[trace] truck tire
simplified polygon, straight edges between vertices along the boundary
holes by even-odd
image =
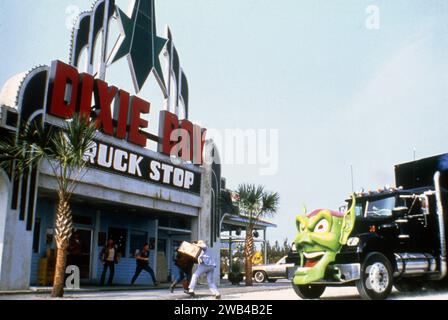
[[[421,291],[424,287],[424,281],[420,279],[401,279],[394,282],[394,285],[397,290],[401,292],[412,292]]]
[[[386,299],[392,290],[393,282],[393,276],[391,264],[387,258],[382,254],[377,252],[373,252],[366,257],[361,267],[361,273],[360,278],[356,283],[359,294],[363,299],[370,300],[379,300]]]
[[[326,288],[325,285],[295,285],[293,282],[293,288],[295,292],[300,298],[305,299],[317,299],[321,297],[324,292]]]
[[[255,282],[260,283],[264,283],[266,281],[267,277],[265,272],[263,271],[256,271],[254,274],[254,278]]]

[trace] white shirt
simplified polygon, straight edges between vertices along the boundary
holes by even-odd
[[[204,249],[203,247],[202,253],[198,258],[198,262],[203,265],[205,266],[209,266],[216,267],[216,265],[212,257],[206,253],[207,249],[206,246]]]
[[[115,248],[110,248],[112,249],[108,249],[108,255],[106,259],[106,260],[110,262],[114,261],[115,253]]]

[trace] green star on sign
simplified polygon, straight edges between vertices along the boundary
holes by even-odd
[[[168,40],[157,37],[154,10],[154,0],[135,0],[131,18],[128,17],[121,9],[117,7],[118,16],[121,26],[120,44],[112,59],[112,64],[127,55],[136,92],[140,92],[150,73],[154,70],[156,78],[165,92],[165,85],[159,57]]]

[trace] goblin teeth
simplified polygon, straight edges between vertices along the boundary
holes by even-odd
[[[308,252],[303,252],[304,256],[308,259],[312,259],[323,256],[326,253],[324,252],[314,252],[306,253]]]

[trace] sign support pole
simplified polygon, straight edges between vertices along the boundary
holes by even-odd
[[[104,6],[104,17],[103,21],[102,40],[101,61],[100,67],[99,74],[98,78],[104,81],[106,77],[107,59],[108,40],[109,34],[109,16],[110,4],[110,0],[106,0]]]
[[[167,72],[166,91],[167,92],[166,105],[165,110],[171,112],[171,78],[172,58],[173,44],[172,40],[170,38],[170,30],[168,25],[166,25],[165,30],[166,38],[170,40],[169,41],[168,45],[170,47],[166,49],[167,62],[166,69],[167,67]]]

